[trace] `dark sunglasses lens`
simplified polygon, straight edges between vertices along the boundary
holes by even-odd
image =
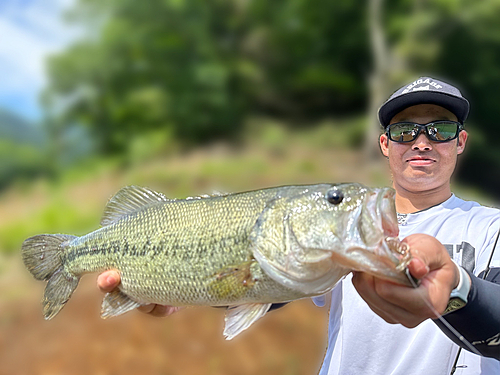
[[[449,122],[451,123],[443,122],[441,123],[437,123],[430,125],[427,129],[428,134],[431,140],[443,142],[448,141],[453,139],[457,137],[459,125],[457,123]]]
[[[414,140],[418,134],[418,128],[415,124],[407,123],[401,123],[393,125],[389,128],[388,134],[389,132],[389,137],[392,141],[399,142],[409,142]]]

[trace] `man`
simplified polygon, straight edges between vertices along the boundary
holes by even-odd
[[[500,226],[500,211],[456,198],[451,192],[450,182],[458,156],[464,151],[468,135],[463,126],[469,111],[469,103],[455,87],[435,79],[424,77],[396,91],[380,109],[379,120],[385,131],[380,138],[381,151],[388,159],[396,195],[396,205],[400,227],[400,236],[410,247],[414,258],[409,266],[410,273],[421,282],[419,287],[414,289],[394,284],[363,273],[354,273],[342,281],[330,294],[330,316],[328,348],[320,374],[447,374],[451,372],[459,348],[452,340],[467,349],[466,345],[441,323],[432,320],[439,313],[484,356],[478,356],[464,350],[459,356],[457,374],[500,374],[500,309],[500,249],[490,263],[489,261]],[[109,291],[119,283],[119,274],[109,271],[99,276],[98,283],[103,291]],[[163,316],[172,313],[177,308],[148,305],[147,310],[154,315]],[[484,281],[477,277],[489,264],[492,268]],[[320,305],[325,298],[316,298],[315,302]]]
[[[500,225],[500,211],[463,201],[451,194],[450,180],[456,165],[457,156],[464,151],[468,134],[461,128],[467,117],[469,105],[456,88],[434,79],[424,77],[396,91],[379,110],[379,120],[385,131],[380,138],[381,151],[388,159],[396,195],[396,208],[399,213],[400,235],[409,244],[416,259],[409,265],[410,273],[421,280],[419,289],[409,289],[360,273],[343,281],[341,286],[333,290],[330,312],[329,348],[320,374],[450,374],[458,349],[429,318],[434,318],[435,314],[424,302],[423,296],[441,314],[446,310],[452,289],[460,285],[459,299],[466,306],[449,306],[451,311],[444,318],[483,354],[500,358],[500,343],[497,336],[500,332],[500,285],[480,280],[474,276],[486,268]],[[500,362],[463,351],[457,365],[468,366],[457,370],[455,374],[500,374]],[[499,281],[499,268],[490,271],[487,279]],[[491,265],[499,267],[500,249]],[[448,329],[442,328],[445,333],[458,342]],[[456,267],[449,255],[462,267]],[[391,325],[386,323],[400,323],[403,325]]]

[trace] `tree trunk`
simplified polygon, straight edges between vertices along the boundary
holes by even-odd
[[[364,149],[367,160],[371,160],[379,154],[378,138],[381,132],[381,128],[377,116],[378,109],[383,103],[387,97],[389,84],[388,83],[390,58],[382,22],[382,16],[384,0],[368,0],[369,10],[368,18],[369,24],[370,40],[374,67],[369,79],[369,91],[370,89],[368,127],[366,132]]]

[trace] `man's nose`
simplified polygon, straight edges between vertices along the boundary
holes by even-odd
[[[417,151],[428,151],[432,150],[432,146],[431,142],[428,138],[424,132],[421,132],[414,142],[412,146],[412,150]]]

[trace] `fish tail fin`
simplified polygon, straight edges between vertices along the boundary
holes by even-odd
[[[68,273],[64,268],[63,257],[63,253],[68,242],[76,238],[75,236],[57,234],[53,235],[43,234],[26,239],[21,248],[23,261],[26,267],[37,280],[44,280],[48,281],[42,302],[43,308],[43,313],[46,320],[53,318],[62,308],[69,299],[78,285],[79,277]]]

